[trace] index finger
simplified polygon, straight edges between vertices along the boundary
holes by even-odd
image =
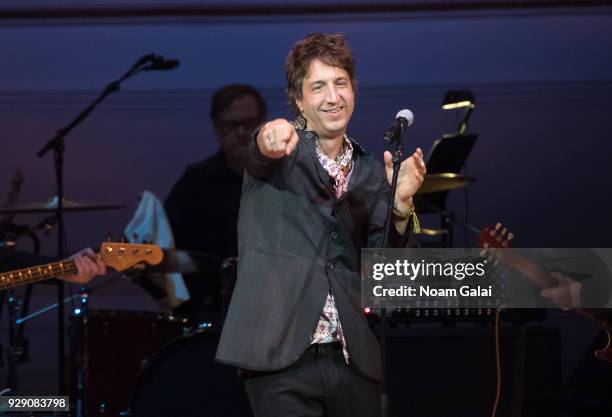
[[[102,259],[103,258],[99,255],[97,255],[95,259],[97,265],[99,269],[99,271],[98,271],[100,275],[104,275],[106,272],[106,265]]]
[[[285,149],[285,153],[288,157],[291,154],[297,145],[299,141],[299,138],[296,131],[294,129]]]

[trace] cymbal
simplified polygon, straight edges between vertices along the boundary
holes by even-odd
[[[0,214],[28,214],[51,213],[55,212],[57,210],[58,200],[58,196],[54,196],[44,202],[40,202],[24,205],[0,209]],[[88,203],[71,200],[64,198],[63,209],[67,212],[94,211],[102,210],[119,209],[124,208],[124,205],[116,205],[100,203]]]
[[[432,228],[421,228],[419,233],[424,235],[431,236],[439,236],[448,234],[448,230],[446,229]]]
[[[455,173],[438,173],[436,174],[426,174],[421,187],[416,194],[425,194],[450,190],[463,187],[475,180],[474,177],[467,176]]]

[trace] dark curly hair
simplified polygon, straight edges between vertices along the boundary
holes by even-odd
[[[330,66],[340,67],[348,73],[353,90],[356,94],[357,87],[355,79],[355,59],[346,39],[343,33],[328,34],[320,33],[313,33],[295,43],[288,55],[285,62],[285,73],[287,81],[287,91],[289,103],[296,115],[301,114],[295,102],[295,101],[302,98],[302,87],[304,78],[308,76],[308,71],[312,60],[317,59]]]

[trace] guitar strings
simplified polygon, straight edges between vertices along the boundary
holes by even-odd
[[[33,266],[29,268],[23,268],[11,273],[0,274],[5,280],[0,282],[0,288],[10,288],[14,283],[26,284],[32,282],[36,282],[41,280],[41,278],[48,279],[60,276],[71,275],[78,272],[76,266],[74,259],[69,259],[64,261],[60,261],[52,263],[47,266]],[[131,255],[111,253],[113,254],[99,254],[102,261],[111,261],[118,258]],[[145,258],[133,264],[135,265],[142,262],[146,262]],[[57,266],[54,269],[54,265],[60,265],[60,271]]]

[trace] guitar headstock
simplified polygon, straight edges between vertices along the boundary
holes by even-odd
[[[145,263],[149,265],[157,265],[163,260],[163,251],[159,246],[151,244],[118,243],[114,242],[105,242],[101,244],[100,251],[101,256],[104,263],[118,271],[123,271],[141,263]]]
[[[514,234],[510,232],[498,222],[495,227],[487,226],[482,229],[479,238],[478,246],[483,249],[480,254],[483,257],[487,258],[488,261],[497,265],[502,256],[502,252],[497,249],[505,249],[510,247],[510,243],[514,236]]]
[[[502,229],[502,224],[498,222],[495,227],[487,226],[480,231],[478,246],[485,249],[494,248],[510,248],[510,243],[514,236],[514,234],[508,231],[508,229],[504,227]]]

